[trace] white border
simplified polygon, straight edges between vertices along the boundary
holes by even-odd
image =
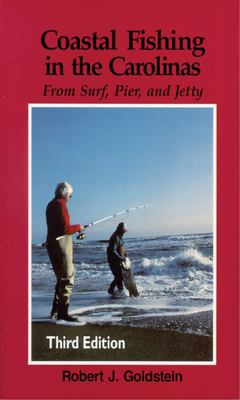
[[[29,204],[28,211],[28,365],[150,365],[208,365],[217,365],[216,354],[216,350],[217,340],[216,335],[217,293],[216,289],[217,285],[217,253],[216,249],[217,239],[217,178],[217,104],[211,104],[137,104],[73,104],[48,104],[42,103],[34,104],[28,104],[28,200]],[[213,361],[205,362],[176,362],[130,361],[47,361],[32,361],[31,357],[32,349],[32,108],[57,108],[212,108],[213,112],[213,269],[214,273],[213,288]]]

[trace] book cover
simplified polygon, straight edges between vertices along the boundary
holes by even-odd
[[[239,399],[239,262],[238,251],[239,227],[238,49],[238,1],[203,1],[199,6],[188,0],[169,4],[155,1],[145,4],[134,1],[130,3],[45,2],[1,2],[2,87],[3,113],[2,177],[4,184],[2,219],[3,257],[1,286],[3,315],[1,329],[0,398],[19,398],[83,398]]]

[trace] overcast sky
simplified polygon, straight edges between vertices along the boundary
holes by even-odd
[[[134,108],[130,107],[78,107],[54,107],[32,108],[32,230],[33,244],[45,240],[46,232],[45,211],[47,204],[54,196],[54,191],[57,183],[66,180],[74,187],[73,196],[68,205],[72,223],[86,224],[123,209],[146,203],[153,203],[153,207],[136,211],[126,216],[105,222],[88,229],[87,233],[88,239],[107,239],[120,221],[126,221],[129,230],[128,237],[141,236],[152,236],[170,234],[212,232],[213,170],[213,108],[173,108],[159,107],[155,108],[141,107]]]

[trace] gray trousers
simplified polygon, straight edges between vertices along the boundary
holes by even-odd
[[[57,280],[55,288],[55,294],[54,296],[52,313],[57,312],[60,306],[65,304],[69,304],[69,298],[72,293],[74,282],[74,266],[72,258],[73,258],[73,247],[72,238],[70,235],[64,237],[60,240],[51,242],[47,245],[47,249],[50,260]]]

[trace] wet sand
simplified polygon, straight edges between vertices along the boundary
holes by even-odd
[[[81,362],[88,361],[160,361],[212,361],[213,338],[211,334],[203,335],[198,335],[190,332],[194,323],[200,323],[207,326],[210,334],[212,325],[212,312],[203,312],[195,314],[153,318],[146,320],[146,327],[140,327],[113,325],[88,324],[81,326],[68,326],[60,325],[44,322],[34,322],[32,325],[32,361],[77,361]],[[82,342],[83,336],[90,336],[92,340],[97,336],[104,338],[109,337],[115,340],[125,340],[126,349],[83,349]],[[57,336],[61,339],[65,336],[66,339],[74,339],[79,336],[79,348],[75,349],[71,348],[65,349],[49,349],[49,342],[45,336]],[[181,331],[184,327],[185,332]]]

